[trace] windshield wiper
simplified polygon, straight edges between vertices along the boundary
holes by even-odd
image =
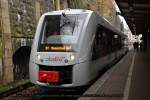
[[[59,27],[61,28],[65,26],[66,25],[70,24],[70,25],[72,28],[72,35],[75,27],[75,21],[73,21],[67,17],[65,13],[62,13],[62,15],[65,19],[63,20],[63,24]]]
[[[67,17],[65,13],[62,13],[62,14],[65,19],[63,20],[63,24],[59,27],[61,28],[66,25],[71,23],[70,19]]]

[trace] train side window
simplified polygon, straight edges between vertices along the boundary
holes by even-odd
[[[94,55],[93,59],[97,59],[101,57],[106,56],[108,54],[112,53],[114,51],[118,50],[122,48],[121,45],[122,45],[121,41],[121,37],[113,32],[113,31],[107,29],[102,26],[98,27],[95,35],[95,39],[93,45],[93,57]]]
[[[101,33],[101,29],[99,25],[96,30],[95,38],[93,42],[93,47],[92,56],[92,60],[96,60],[98,58],[98,54],[97,54],[99,50],[98,51],[99,47],[101,34],[99,33]]]
[[[107,52],[107,44],[108,46],[107,41],[107,34],[105,30],[102,32],[101,45],[101,54],[102,52],[101,56],[105,56]]]
[[[102,33],[101,31],[100,44],[99,50],[100,54],[100,57],[107,55],[107,54],[112,52],[112,38],[113,34],[112,36],[112,31],[109,30],[105,28],[104,27]]]
[[[113,49],[112,44],[112,35],[113,37],[112,31],[108,30],[107,31],[107,35],[108,33],[107,38],[107,43],[108,41],[107,46],[107,53],[111,53],[112,51],[112,47]]]
[[[95,57],[93,58],[96,59],[97,59],[101,57],[106,55],[107,53],[107,33],[105,29],[101,26],[100,25],[97,29],[95,36],[95,39],[93,45],[94,43],[93,52]]]
[[[101,34],[102,29],[99,27],[98,26],[97,31],[95,37],[95,39],[97,47],[99,47],[100,42]]]

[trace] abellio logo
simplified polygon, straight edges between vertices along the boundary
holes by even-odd
[[[65,60],[65,57],[53,56],[55,57],[50,57],[45,59],[45,61],[51,61],[60,62]]]

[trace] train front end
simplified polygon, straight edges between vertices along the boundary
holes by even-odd
[[[88,14],[87,13],[81,14],[77,13],[73,14],[60,12],[51,12],[53,13],[48,13],[43,15],[40,19],[36,32],[35,37],[33,43],[30,60],[30,79],[32,83],[37,84],[42,86],[55,87],[74,87],[82,85],[84,85],[86,81],[85,81],[83,76],[81,75],[84,73],[84,69],[82,69],[79,63],[79,53],[78,51],[79,37],[84,25],[86,18]]]

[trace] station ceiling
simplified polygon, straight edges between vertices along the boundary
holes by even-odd
[[[150,0],[116,0],[117,3],[122,13],[122,14],[126,20],[130,28],[134,35],[135,34],[143,34],[149,32],[150,34]]]

